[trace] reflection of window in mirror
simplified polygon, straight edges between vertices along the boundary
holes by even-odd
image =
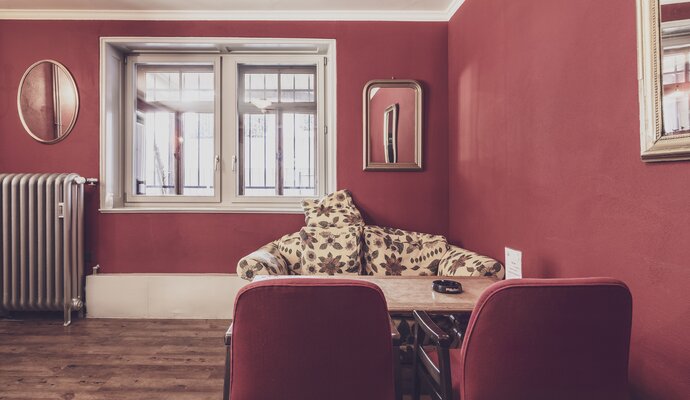
[[[661,56],[662,94],[663,126],[662,135],[667,136],[685,134],[690,133],[690,77],[689,73],[690,53],[690,8],[690,2],[671,2],[661,1],[661,42],[662,52]]]
[[[399,104],[395,103],[386,108],[384,112],[384,119],[383,135],[385,155],[385,163],[396,163],[397,159],[398,143],[397,145],[398,125],[398,112]]]
[[[671,135],[690,132],[690,82],[688,78],[688,61],[690,54],[690,47],[682,50],[676,50],[664,47],[662,70],[663,94],[663,107],[664,113],[663,117],[664,135]]]

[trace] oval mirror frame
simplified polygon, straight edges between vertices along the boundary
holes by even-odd
[[[36,62],[29,66],[24,73],[20,81],[17,93],[17,107],[20,120],[26,132],[36,141],[43,144],[55,144],[65,139],[72,132],[77,120],[80,106],[79,95],[74,77],[64,65],[52,59],[44,59]],[[55,89],[52,90],[53,96],[53,105],[55,99],[60,100],[59,90],[63,90],[66,88],[71,91],[71,98],[73,105],[73,111],[69,112],[71,117],[69,123],[64,125],[66,127],[60,130],[54,139],[46,139],[44,134],[33,131],[25,113],[32,111],[32,108],[22,109],[23,99],[23,90],[34,69],[45,63],[47,63],[53,66],[55,74],[59,74],[58,79],[63,78],[58,85],[58,94],[55,93]],[[62,112],[60,112],[54,124],[61,126]]]

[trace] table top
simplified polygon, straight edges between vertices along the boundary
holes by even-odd
[[[487,277],[450,277],[428,276],[338,276],[334,277],[324,276],[290,276],[268,275],[257,275],[253,281],[259,281],[271,279],[292,278],[321,278],[350,279],[367,281],[375,284],[381,288],[387,301],[389,312],[408,313],[414,310],[421,310],[433,313],[464,313],[472,311],[482,292],[492,284],[499,281],[495,278]],[[460,282],[463,288],[463,292],[459,294],[446,294],[438,293],[432,290],[432,282],[439,279],[447,279]]]

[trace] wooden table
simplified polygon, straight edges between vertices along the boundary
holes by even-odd
[[[318,276],[296,276],[258,275],[253,278],[254,282],[278,279],[307,279],[312,278],[349,279],[372,282],[381,288],[386,299],[389,313],[394,314],[411,314],[413,310],[422,310],[429,313],[442,314],[455,314],[470,313],[473,309],[482,292],[492,284],[499,281],[495,278],[481,277],[445,277],[446,278],[460,282],[463,288],[463,292],[459,294],[445,294],[434,292],[432,288],[432,281],[444,278],[444,277],[434,276]],[[402,400],[401,363],[399,354],[400,334],[391,319],[391,333],[393,341],[393,360],[396,378],[395,396],[396,400]]]
[[[375,284],[381,288],[387,301],[389,313],[410,313],[414,310],[422,310],[430,313],[449,314],[468,313],[472,311],[481,293],[498,279],[486,277],[446,277],[445,278],[461,282],[463,289],[463,293],[457,294],[443,294],[432,291],[432,281],[440,279],[444,279],[444,277],[432,276],[294,276],[256,275],[253,281],[260,281],[272,279],[291,278],[320,278],[364,280]]]

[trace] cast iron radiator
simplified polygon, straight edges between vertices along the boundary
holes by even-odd
[[[0,294],[0,312],[25,311],[63,311],[65,327],[71,323],[72,310],[83,310],[83,268],[83,198],[85,178],[73,173],[49,173],[44,174],[0,174]]]

